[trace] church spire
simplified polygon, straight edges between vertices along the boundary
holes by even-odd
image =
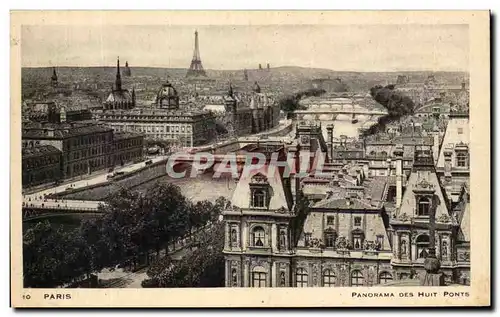
[[[117,70],[115,82],[115,87],[117,91],[121,91],[122,89],[121,83],[122,84],[121,80],[120,67],[120,63],[119,58],[118,56],[117,63]]]

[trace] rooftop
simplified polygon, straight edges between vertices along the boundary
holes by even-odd
[[[38,146],[22,148],[22,159],[26,158],[42,156],[50,154],[57,154],[61,153],[61,151],[55,147],[51,145],[38,145]]]
[[[61,139],[74,136],[108,132],[112,131],[111,128],[96,124],[88,124],[66,123],[43,123],[32,122],[24,124],[22,134],[22,139]]]

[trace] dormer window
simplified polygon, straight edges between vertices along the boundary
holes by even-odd
[[[264,190],[262,189],[254,189],[252,195],[252,202],[251,206],[255,208],[265,208],[266,206],[266,194]]]
[[[279,234],[279,249],[282,250],[286,250],[286,232],[285,230],[281,230]]]
[[[417,215],[420,216],[429,216],[430,212],[430,198],[426,197],[421,197],[418,202],[418,206]]]

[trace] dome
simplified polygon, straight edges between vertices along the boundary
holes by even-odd
[[[175,88],[168,82],[164,84],[163,84],[159,91],[157,95],[157,98],[160,99],[166,97],[174,97],[178,96],[178,94]]]
[[[175,88],[168,82],[164,84],[163,84],[159,91],[157,95],[156,102],[157,107],[161,108],[172,109],[177,109],[179,106],[179,97],[177,92]]]

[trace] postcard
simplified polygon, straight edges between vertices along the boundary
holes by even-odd
[[[490,306],[490,12],[477,11],[11,11],[11,306],[16,307],[355,307],[382,306]]]

